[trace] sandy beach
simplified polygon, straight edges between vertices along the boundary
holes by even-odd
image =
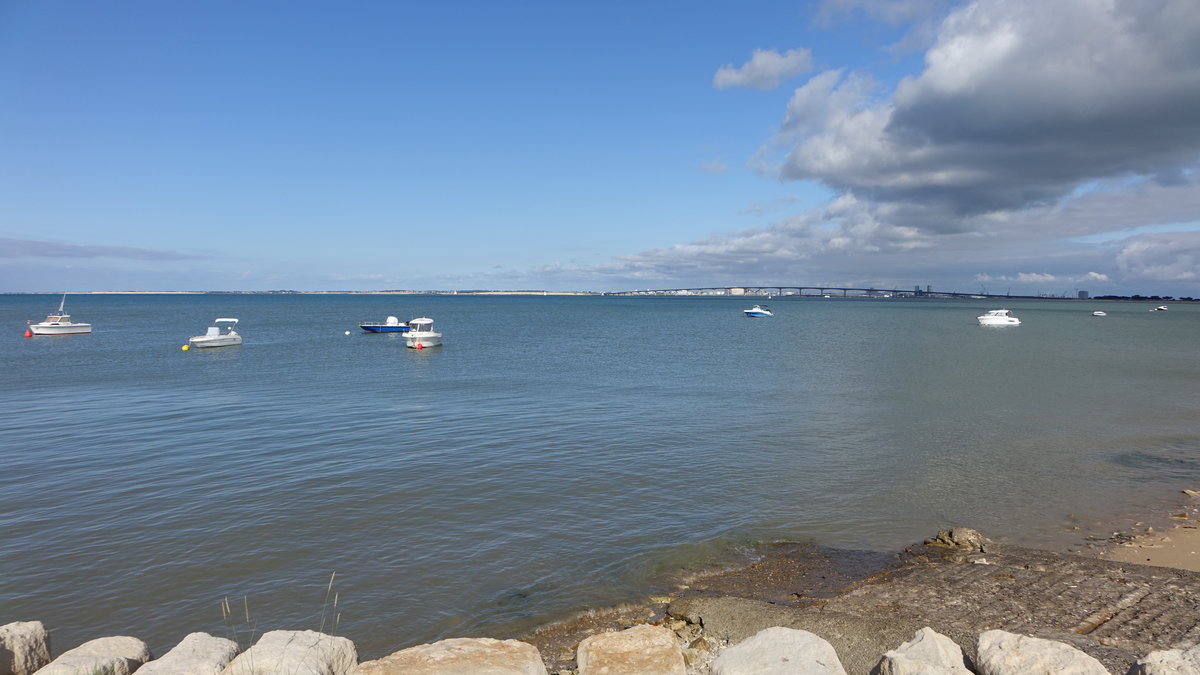
[[[1168,519],[1169,524],[1166,528],[1149,526],[1138,532],[1134,532],[1131,539],[1108,547],[1102,551],[1101,557],[1112,561],[1134,563],[1194,571],[1200,571],[1200,491],[1184,490],[1188,502],[1172,513]]]

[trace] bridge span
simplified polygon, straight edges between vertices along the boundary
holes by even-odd
[[[934,291],[931,287],[907,289],[857,288],[849,287],[775,285],[694,287],[663,289],[644,289],[605,293],[605,295],[628,296],[735,296],[814,297],[912,298],[916,297],[929,298],[969,298],[976,299],[999,298],[1035,298],[1039,296],[1024,296],[1004,294],[970,293],[946,291]]]

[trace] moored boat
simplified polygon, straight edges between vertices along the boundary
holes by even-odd
[[[1161,305],[1154,308],[1149,311],[1168,311],[1169,307],[1165,305]]]
[[[402,322],[395,316],[388,316],[384,322],[361,322],[359,325],[362,330],[369,332],[381,333],[388,332],[407,332],[411,329],[407,322]]]
[[[410,330],[404,333],[404,337],[407,347],[418,349],[442,345],[442,333],[434,331],[433,320],[427,317],[419,317],[408,321]]]
[[[1092,311],[1092,316],[1098,317],[1102,317],[1107,316],[1106,312],[1102,311]]]
[[[83,334],[92,332],[92,327],[90,323],[72,322],[69,314],[65,313],[64,309],[66,293],[64,294],[57,310],[49,315],[41,322],[36,323],[28,322],[28,335],[50,335]]]
[[[756,318],[773,317],[773,312],[767,307],[755,304],[752,308],[744,310],[745,317]]]
[[[209,326],[204,335],[189,337],[188,345],[199,348],[209,348],[241,345],[243,343],[242,336],[236,332],[235,327],[238,322],[238,318],[218,318],[213,322],[218,325]],[[223,333],[220,324],[229,324]]]
[[[997,309],[995,310],[990,310],[976,318],[980,326],[1014,326],[1020,324],[1020,320],[1008,309]]]

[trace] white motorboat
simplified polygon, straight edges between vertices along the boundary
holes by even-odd
[[[1168,311],[1168,306],[1164,305],[1162,305],[1154,308],[1149,311]]]
[[[238,322],[238,318],[218,318],[213,322],[218,325],[209,326],[205,335],[189,337],[188,345],[200,348],[207,348],[242,345],[243,341],[242,336],[235,331],[235,327]],[[220,327],[222,323],[229,324],[223,333]]]
[[[1094,311],[1093,313],[1092,311],[1092,316],[1098,317],[1102,317],[1107,316],[1106,312],[1102,311]]]
[[[86,323],[72,322],[69,315],[64,312],[66,294],[64,294],[57,311],[47,316],[44,321],[36,323],[28,322],[28,335],[50,335],[83,334],[92,332],[92,324]]]
[[[745,317],[757,318],[772,317],[773,313],[769,308],[755,304],[752,308],[744,310]]]
[[[978,325],[985,326],[1014,326],[1020,324],[1020,320],[1007,309],[988,310],[985,314],[977,317]]]
[[[418,349],[442,345],[442,334],[434,330],[432,318],[420,317],[412,319],[407,322],[410,330],[402,334],[406,342],[407,347]]]

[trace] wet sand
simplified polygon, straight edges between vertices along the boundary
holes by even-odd
[[[1200,492],[1188,490],[1185,494],[1188,502],[1167,517],[1165,529],[1161,523],[1157,529],[1152,525],[1134,531],[1102,549],[1099,557],[1109,560],[1200,572]]]

